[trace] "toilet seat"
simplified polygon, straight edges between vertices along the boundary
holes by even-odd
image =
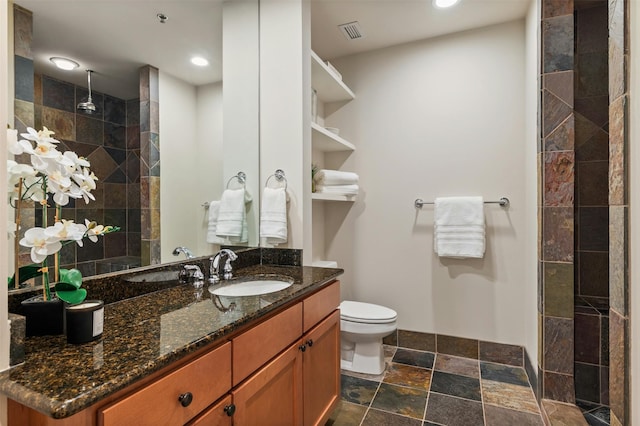
[[[351,301],[343,301],[340,305],[341,319],[347,321],[372,324],[382,324],[391,323],[395,321],[397,317],[397,313],[393,310],[383,306],[367,303]]]

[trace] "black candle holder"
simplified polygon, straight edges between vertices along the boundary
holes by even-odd
[[[104,315],[104,304],[102,300],[87,300],[79,304],[67,306],[65,310],[66,316],[66,328],[67,342],[74,344],[84,343],[99,339],[103,333]]]

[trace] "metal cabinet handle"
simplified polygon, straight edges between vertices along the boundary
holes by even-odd
[[[304,345],[300,345],[299,348],[300,351],[305,352],[306,350],[306,345],[302,344]]]
[[[188,407],[191,403],[193,400],[193,396],[191,392],[187,392],[185,393],[180,395],[178,399],[182,406],[184,407]]]
[[[229,417],[233,415],[234,414],[236,410],[236,406],[234,404],[230,404],[230,405],[225,406],[223,410]]]
[[[314,340],[311,339],[307,340],[306,344],[310,347],[314,346],[313,345],[313,341]]]

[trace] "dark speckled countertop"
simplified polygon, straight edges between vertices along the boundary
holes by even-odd
[[[343,270],[296,266],[255,265],[237,270],[236,277],[260,274],[284,275],[294,279],[293,286],[279,292],[258,296],[211,299],[206,281],[201,296],[189,283],[105,305],[104,332],[100,340],[80,345],[67,344],[65,336],[26,338],[26,362],[0,374],[0,392],[12,399],[54,418],[65,418],[94,404],[100,400],[199,349],[223,340],[239,328],[288,303],[320,288],[340,275]],[[236,302],[235,310],[224,310],[232,301]]]

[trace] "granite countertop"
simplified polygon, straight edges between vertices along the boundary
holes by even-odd
[[[259,274],[283,275],[295,279],[292,286],[276,293],[238,298],[211,298],[206,283],[200,295],[190,283],[105,305],[104,332],[100,340],[80,345],[67,344],[65,336],[32,337],[26,339],[25,362],[0,374],[0,392],[14,400],[54,418],[65,418],[80,411],[158,370],[206,346],[222,341],[233,332],[272,311],[321,287],[341,274],[343,270],[314,267],[257,265],[236,270],[237,277]],[[235,309],[228,309],[230,302],[235,302]]]

